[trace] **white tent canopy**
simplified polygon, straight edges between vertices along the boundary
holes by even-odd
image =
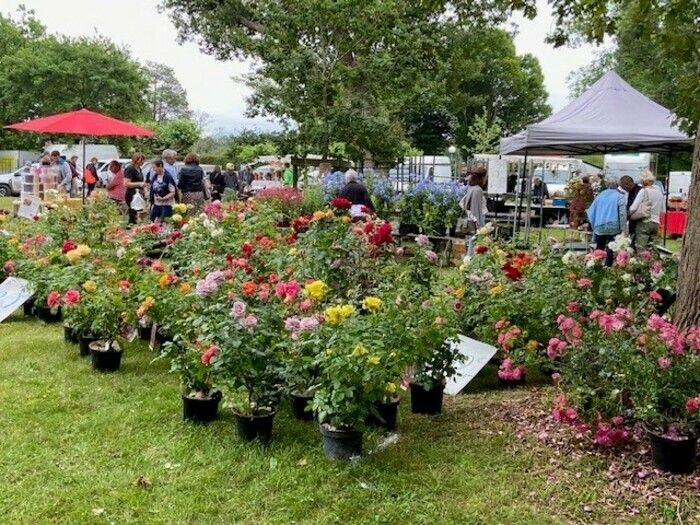
[[[515,155],[528,154],[532,155],[608,153],[628,151],[661,152],[692,150],[692,141],[673,124],[673,114],[667,109],[652,101],[630,86],[615,71],[609,71],[579,97],[558,112],[543,121],[531,125],[518,134],[501,140],[500,155]]]

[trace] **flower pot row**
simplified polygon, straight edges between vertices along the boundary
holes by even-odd
[[[114,372],[120,369],[123,352],[118,343],[105,340],[99,337],[88,334],[80,334],[70,327],[64,325],[64,339],[66,343],[73,344],[77,344],[79,348],[79,355],[82,357],[90,356],[93,369],[105,372]]]

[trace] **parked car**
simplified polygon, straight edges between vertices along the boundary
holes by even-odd
[[[29,173],[30,166],[24,166],[12,172],[0,174],[0,197],[9,197],[15,195],[19,195],[21,191],[22,177],[25,173]]]

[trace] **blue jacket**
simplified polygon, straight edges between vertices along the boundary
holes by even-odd
[[[587,210],[587,215],[593,231],[597,235],[617,235],[625,230],[627,216],[626,211],[627,198],[626,194],[615,189],[606,189],[597,196],[591,205]]]

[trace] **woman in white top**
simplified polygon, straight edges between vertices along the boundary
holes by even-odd
[[[651,172],[647,170],[641,176],[642,189],[638,193],[629,210],[631,219],[637,221],[635,228],[634,244],[636,250],[645,250],[656,235],[658,231],[660,223],[660,216],[665,210],[664,195],[655,184],[656,178]]]

